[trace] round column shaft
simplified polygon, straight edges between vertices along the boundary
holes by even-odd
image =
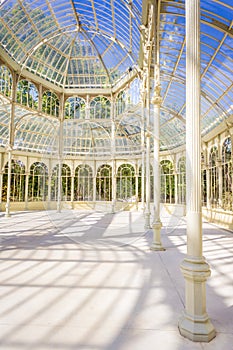
[[[160,218],[160,193],[161,189],[160,178],[160,166],[159,151],[160,143],[159,145],[160,127],[160,106],[161,102],[160,91],[160,86],[157,82],[155,89],[154,96],[152,102],[154,105],[154,132],[153,130],[154,136],[154,218],[152,226],[153,230],[153,241],[151,246],[151,250],[161,251],[165,250],[161,243],[161,232],[162,224]]]
[[[186,163],[187,185],[187,256],[181,264],[181,270],[185,279],[185,310],[179,322],[179,329],[181,334],[193,341],[208,342],[215,336],[215,331],[210,321],[206,312],[206,293],[205,286],[206,280],[210,273],[209,266],[202,255],[202,224],[201,201],[201,145],[200,122],[200,0],[186,0]]]

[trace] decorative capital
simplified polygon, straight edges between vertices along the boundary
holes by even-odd
[[[157,104],[161,105],[162,101],[161,92],[161,86],[162,85],[158,84],[156,86],[155,84],[154,92],[154,96],[152,98],[151,103],[153,104]]]

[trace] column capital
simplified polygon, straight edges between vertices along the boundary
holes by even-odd
[[[152,98],[151,103],[157,105],[161,105],[162,101],[161,92],[161,86],[158,82],[155,86],[154,90],[154,94]]]

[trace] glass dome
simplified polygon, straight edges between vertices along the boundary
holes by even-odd
[[[130,98],[127,91],[125,103],[128,107],[122,108],[121,123],[117,120],[118,106],[117,97],[121,92],[121,98],[135,78],[142,79],[141,66],[145,53],[143,45],[145,39],[144,30],[149,27],[149,0],[95,0],[50,1],[40,0],[23,1],[15,0],[2,1],[0,9],[0,64],[6,63],[23,79],[33,80],[39,91],[39,85],[50,87],[50,98],[61,100],[62,95],[66,101],[74,95],[82,101],[82,109],[75,114],[82,117],[83,121],[74,119],[65,120],[63,124],[64,136],[64,154],[82,154],[85,149],[88,154],[120,152],[137,152],[142,143],[140,130],[145,131],[145,121],[132,120],[129,116],[142,114],[143,109],[140,103],[140,82]],[[203,137],[220,124],[227,121],[232,115],[233,105],[232,79],[233,73],[233,30],[232,26],[233,8],[231,1],[201,1],[201,131]],[[160,119],[161,128],[160,145],[161,150],[168,150],[184,145],[186,128],[185,83],[186,48],[185,37],[185,0],[176,1],[160,1],[160,13],[157,28],[159,32],[159,55],[162,101]],[[15,146],[25,149],[56,151],[59,123],[51,110],[32,111],[17,104],[15,111]],[[103,98],[111,100],[110,115],[109,120],[89,120],[91,106],[85,100],[88,94],[90,100],[95,96],[103,95]],[[9,134],[7,129],[12,101],[9,93],[0,98],[0,111],[1,145],[6,145]],[[114,147],[109,151],[113,144],[111,140],[111,120],[114,120],[116,133]],[[153,112],[151,108],[149,129],[153,130]],[[55,110],[58,116],[61,103],[57,103]],[[153,72],[153,51],[150,65]],[[35,130],[42,133],[40,138],[36,135]]]
[[[139,30],[141,7],[141,1],[98,1],[88,0],[78,1],[74,0],[70,1],[39,1],[6,1],[1,5],[0,39],[2,48],[23,68],[63,88],[86,88],[109,87],[117,81],[128,68],[136,64],[139,52],[140,34]]]

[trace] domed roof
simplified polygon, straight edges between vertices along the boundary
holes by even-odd
[[[133,66],[137,61],[139,52],[140,36],[139,30],[141,7],[141,1],[109,1],[77,0],[65,1],[61,0],[51,1],[39,0],[33,1],[7,0],[1,5],[0,42],[2,47],[20,66],[53,83],[63,88],[110,87],[128,68]]]

